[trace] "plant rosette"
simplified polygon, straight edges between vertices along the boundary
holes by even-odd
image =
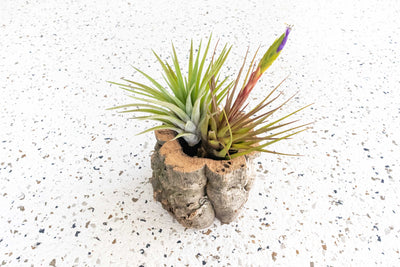
[[[236,79],[230,83],[227,78],[221,79],[220,71],[231,49],[226,44],[216,57],[217,46],[209,62],[206,58],[210,47],[211,35],[202,56],[201,52],[201,42],[196,55],[191,43],[187,76],[183,74],[173,45],[172,65],[162,61],[158,54],[154,53],[164,72],[165,87],[148,75],[137,69],[148,81],[150,86],[123,78],[128,84],[112,83],[131,93],[130,97],[136,99],[134,103],[115,107],[110,109],[124,109],[121,113],[146,113],[146,116],[134,116],[133,119],[158,121],[162,124],[148,129],[141,133],[154,131],[157,141],[151,158],[152,176],[150,180],[153,187],[154,197],[179,223],[186,227],[199,229],[209,227],[217,217],[222,223],[229,223],[236,219],[247,200],[255,177],[253,170],[253,160],[262,152],[284,155],[291,155],[270,150],[265,148],[279,141],[285,140],[307,129],[307,125],[291,126],[295,121],[286,122],[285,120],[308,106],[303,107],[271,121],[271,116],[287,104],[292,97],[273,108],[269,108],[283,93],[275,95],[281,83],[270,92],[253,108],[247,111],[247,98],[264,72],[278,57],[286,43],[292,27],[287,27],[286,31],[273,43],[264,55],[257,66],[253,64],[257,53],[254,55],[241,87],[240,82],[247,55]]]

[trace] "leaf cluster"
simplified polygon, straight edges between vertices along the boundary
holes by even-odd
[[[160,121],[162,125],[150,128],[140,133],[140,134],[155,130],[168,129],[178,132],[176,138],[183,137],[190,146],[196,145],[200,140],[200,124],[204,123],[211,97],[209,86],[209,80],[213,77],[218,77],[220,70],[224,63],[229,53],[231,47],[225,46],[215,61],[210,62],[207,64],[206,60],[210,47],[211,37],[210,37],[202,56],[201,51],[202,44],[200,44],[196,54],[191,41],[188,69],[186,78],[182,73],[175,48],[172,43],[172,64],[165,62],[153,51],[154,54],[163,70],[163,78],[168,87],[165,87],[150,76],[137,68],[134,69],[144,76],[151,84],[148,85],[124,78],[121,79],[127,84],[113,82],[109,82],[133,94],[128,96],[136,101],[130,104],[117,106],[109,109],[126,109],[121,113],[141,112],[147,115],[132,117],[135,119]],[[223,87],[227,80],[225,77],[214,90],[216,99],[221,100],[226,93],[228,86]]]
[[[121,83],[110,82],[131,93],[130,97],[136,101],[130,104],[118,106],[110,109],[124,109],[122,113],[140,112],[147,115],[133,117],[140,120],[154,120],[162,123],[158,126],[152,127],[140,133],[145,133],[150,131],[168,129],[177,132],[176,138],[182,138],[191,146],[195,146],[201,143],[199,155],[217,159],[228,159],[237,157],[257,151],[277,154],[290,155],[266,149],[268,146],[280,141],[285,140],[307,129],[307,124],[293,126],[297,120],[287,122],[288,118],[309,106],[305,106],[277,119],[271,119],[276,112],[284,107],[294,96],[270,109],[282,94],[276,91],[283,81],[270,92],[254,107],[246,112],[248,105],[246,100],[261,76],[279,55],[286,41],[291,28],[288,26],[285,33],[275,40],[255,68],[256,52],[243,79],[241,78],[246,62],[247,54],[235,80],[228,83],[228,78],[220,78],[220,71],[231,49],[226,44],[217,56],[217,45],[209,62],[206,59],[210,49],[211,35],[203,53],[201,42],[195,54],[192,40],[189,53],[189,62],[186,77],[182,72],[175,48],[172,44],[172,63],[165,62],[153,51],[156,58],[162,68],[165,87],[147,74],[136,68],[135,69],[148,80],[149,85],[123,78],[125,84]]]

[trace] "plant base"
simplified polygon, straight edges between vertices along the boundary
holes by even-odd
[[[253,160],[258,154],[253,154],[236,158],[232,160],[215,160],[204,158],[190,157],[183,152],[182,148],[177,140],[171,140],[175,137],[174,132],[166,130],[155,131],[157,142],[151,160],[151,164],[153,171],[151,181],[154,193],[154,198],[161,203],[164,208],[184,226],[188,228],[195,228],[199,229],[209,227],[213,222],[215,217],[219,219],[222,223],[230,223],[237,217],[241,209],[246,202],[248,198],[249,191],[253,183],[255,176],[252,170]]]

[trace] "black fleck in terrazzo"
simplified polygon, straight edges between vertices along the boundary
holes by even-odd
[[[400,5],[394,0],[382,5],[380,1],[308,1],[301,3],[290,1],[205,1],[182,5],[181,1],[82,1],[52,3],[44,1],[6,1],[2,3],[0,19],[0,228],[0,266],[268,266],[272,264],[310,266],[398,266],[400,261],[400,204],[397,197],[400,191],[399,150],[400,79],[398,75],[400,23]],[[300,91],[292,101],[293,109],[315,102],[312,108],[296,117],[304,122],[315,121],[314,128],[289,141],[273,147],[278,151],[297,152],[304,157],[262,155],[256,164],[257,178],[248,202],[239,218],[229,225],[222,225],[217,221],[207,230],[185,230],[152,199],[150,158],[154,142],[152,134],[134,136],[150,125],[129,120],[127,115],[104,110],[129,101],[123,92],[105,81],[116,81],[123,76],[140,80],[131,67],[136,66],[157,78],[162,78],[150,49],[157,51],[163,59],[170,59],[170,41],[173,41],[182,62],[191,38],[196,42],[213,32],[214,39],[234,44],[225,73],[235,75],[248,45],[252,53],[261,43],[261,51],[284,29],[284,22],[296,25],[283,53],[261,81],[250,98],[256,101],[290,72],[290,76],[281,87],[287,96]]]

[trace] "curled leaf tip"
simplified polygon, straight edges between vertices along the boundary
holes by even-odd
[[[291,26],[288,26],[286,29],[285,35],[282,41],[277,50],[277,52],[280,52],[284,47],[287,41],[288,36],[291,30]]]

